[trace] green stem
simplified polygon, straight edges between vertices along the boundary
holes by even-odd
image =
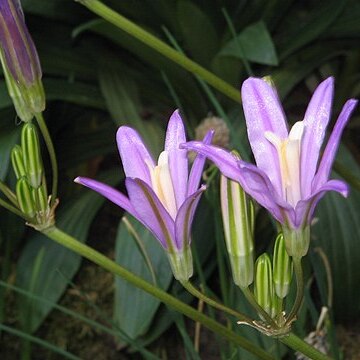
[[[54,226],[42,231],[48,237],[65,247],[77,253],[112,273],[121,277],[135,286],[147,292],[162,301],[162,302],[180,312],[230,341],[240,346],[261,359],[275,360],[272,356],[260,348],[256,347],[246,339],[230,330],[224,326],[188,305],[179,300],[162,290],[156,287],[127,270],[105,256],[88,246],[82,243]],[[279,339],[279,340],[293,349],[300,352],[314,360],[328,360],[330,359],[292,333]]]
[[[0,199],[0,206],[1,206],[18,216],[28,221],[32,220],[31,219],[26,217],[25,216],[22,212],[13,206],[2,199]]]
[[[135,286],[147,292],[160,300],[167,305],[182,313],[197,322],[201,323],[206,327],[218,334],[235,343],[255,355],[260,359],[274,360],[274,358],[263,350],[254,346],[251,342],[239,335],[233,332],[217,322],[167,293],[151,284],[127,270],[105,256],[88,246],[82,243],[54,226],[42,231],[48,237],[69,249],[79,254],[114,274],[118,275],[128,281]]]
[[[1,181],[0,182],[0,191],[12,202],[13,206],[14,204],[17,208],[18,204],[17,199],[15,194],[10,190],[6,184]]]
[[[293,263],[296,280],[296,283],[297,289],[295,301],[287,319],[286,323],[291,323],[296,316],[301,306],[303,298],[304,292],[304,287],[303,274],[301,262],[301,257],[297,258],[298,257],[293,257]]]
[[[278,327],[274,320],[270,317],[268,313],[259,305],[255,298],[253,294],[248,287],[244,288],[241,288],[242,291],[247,300],[250,304],[265,321],[272,327],[276,329],[278,329]]]
[[[203,301],[209,305],[215,308],[235,317],[239,320],[243,322],[247,322],[248,324],[252,324],[252,320],[245,315],[236,311],[236,310],[229,308],[225,305],[221,304],[214,300],[210,298],[200,291],[193,286],[190,281],[185,281],[180,283],[185,287],[185,289],[194,296]]]
[[[53,143],[47,127],[42,113],[36,113],[35,116],[43,137],[49,154],[52,170],[52,186],[51,199],[50,208],[55,204],[57,198],[58,176],[58,169],[56,155]]]
[[[303,340],[299,338],[295,335],[291,333],[279,339],[282,343],[300,352],[306,356],[310,359],[317,360],[331,360],[331,357],[328,356],[320,352],[316,349],[307,343]]]
[[[118,13],[108,7],[98,0],[77,0],[93,12],[109,22],[155,50],[179,65],[188,71],[199,76],[219,91],[230,98],[237,102],[240,102],[240,95],[238,90],[226,82],[187,57],[177,51],[167,44]]]

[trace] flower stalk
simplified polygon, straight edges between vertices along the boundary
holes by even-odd
[[[51,239],[91,261],[114,274],[123,278],[135,286],[154,296],[167,305],[168,305],[197,322],[201,323],[206,327],[228,340],[240,346],[255,355],[260,359],[269,360],[275,360],[272,356],[263,350],[255,346],[246,339],[193,308],[177,299],[164,291],[156,287],[117,264],[105,256],[88,246],[82,243],[54,226],[43,230],[42,233]],[[295,335],[291,333],[278,339],[291,348],[302,353],[314,360],[332,360],[327,356],[320,352]]]
[[[174,49],[153,35],[143,29],[120,14],[116,12],[98,0],[77,0],[91,11],[132,36],[171,60],[190,72],[197,75],[219,91],[235,101],[240,103],[240,98],[238,90],[226,82],[187,57]]]

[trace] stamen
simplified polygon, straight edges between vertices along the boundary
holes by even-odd
[[[174,190],[169,167],[168,158],[168,153],[164,150],[159,156],[158,165],[154,167],[150,164],[146,163],[149,168],[151,179],[153,189],[156,194],[161,202],[168,211],[172,218],[175,219],[177,212],[175,196]]]
[[[275,134],[271,132],[265,132],[265,138],[274,146],[278,153],[282,184],[282,195],[294,208],[300,199],[301,201],[300,172],[300,163],[301,141],[304,129],[303,121],[299,121],[293,125],[287,139],[281,139]]]

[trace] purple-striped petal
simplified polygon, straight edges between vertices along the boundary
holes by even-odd
[[[246,192],[251,196],[261,205],[268,209],[280,222],[285,221],[280,210],[279,204],[283,207],[287,207],[287,204],[281,201],[266,174],[255,166],[238,160],[234,155],[218,147],[210,145],[207,145],[201,142],[189,142],[183,145],[183,146],[189,150],[195,151],[207,157],[216,164],[216,165],[225,176],[240,183],[244,190]]]
[[[118,148],[126,177],[138,178],[144,181],[149,185],[151,185],[151,178],[149,168],[149,166],[153,167],[155,166],[153,158],[149,153],[143,141],[137,132],[131,128],[126,126],[122,126],[118,129],[116,137]]]
[[[175,224],[176,245],[178,250],[181,252],[186,244],[190,244],[191,238],[191,227],[192,223],[195,213],[196,208],[203,192],[207,188],[203,185],[199,190],[194,193],[187,198],[180,208],[176,217]]]
[[[275,189],[265,173],[253,165],[242,161],[238,161],[239,170],[237,179],[232,180],[238,181],[246,193],[256,200],[259,204],[267,209],[279,222],[283,223],[285,220],[283,214],[284,211],[288,212],[288,217],[293,218],[293,209],[278,196]]]
[[[206,158],[207,157],[203,155],[199,153],[198,153],[193,163],[193,165],[190,172],[189,179],[188,183],[187,196],[192,195],[199,187],[203,170],[205,164]],[[209,145],[211,142],[214,135],[214,130],[210,130],[205,136],[203,140],[203,143]]]
[[[188,150],[192,150],[208,158],[213,161],[223,174],[228,177],[233,179],[237,177],[239,172],[239,169],[237,164],[237,160],[234,155],[227,151],[219,147],[212,145],[208,145],[198,141],[191,141],[181,145],[182,147]]]
[[[185,200],[187,193],[188,169],[188,159],[186,150],[180,148],[180,144],[186,142],[186,136],[183,122],[177,109],[170,118],[166,133],[165,146],[165,150],[168,154],[169,158],[169,165],[171,177],[175,193],[177,208],[179,209],[182,204]]]
[[[136,218],[136,213],[132,205],[127,197],[117,190],[110,186],[95,180],[83,177],[78,177],[73,181],[85,186],[97,192],[123,209]]]
[[[174,222],[152,189],[145,182],[140,179],[126,178],[126,186],[129,196],[130,201],[136,213],[135,217],[143,223],[154,235],[165,249],[169,249],[169,247],[175,247]]]
[[[342,196],[347,197],[349,189],[347,184],[340,180],[330,180],[322,185],[318,190],[311,195],[308,199],[299,201],[297,205],[295,210],[296,218],[294,224],[295,228],[301,226],[305,223],[310,223],[314,213],[316,206],[322,197],[329,191],[334,191],[340,193]]]
[[[331,77],[321,83],[314,92],[304,117],[304,132],[301,145],[301,187],[302,197],[307,198],[311,193],[311,186],[316,170],[320,151],[323,141],[328,123],[330,118],[334,88],[334,79]]]
[[[19,0],[0,0],[0,43],[4,56],[6,64],[15,80],[22,85],[30,86],[42,77],[40,64],[37,52],[35,46],[26,26],[23,13],[20,2]]]
[[[264,80],[255,78],[250,78],[243,83],[241,91],[244,111],[247,127],[249,141],[258,167],[265,172],[276,189],[278,194],[281,194],[281,181],[279,161],[277,152],[273,145],[266,139],[265,132],[271,132],[281,139],[285,139],[288,135],[286,120],[282,107],[275,89]]]
[[[343,130],[347,123],[351,115],[357,104],[357,100],[349,99],[345,104],[338,118],[330,137],[323,154],[318,170],[316,174],[312,186],[314,192],[325,183],[329,177],[331,169],[340,141]]]

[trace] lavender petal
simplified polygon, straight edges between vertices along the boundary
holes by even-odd
[[[202,194],[205,190],[207,188],[203,185],[200,189],[188,197],[187,198],[180,208],[176,217],[175,224],[176,245],[178,250],[181,252],[186,244],[190,244],[191,238],[191,227],[195,212],[196,209]]]
[[[164,207],[150,186],[140,179],[126,178],[126,186],[129,196],[130,201],[136,213],[135,217],[145,225],[154,235],[165,249],[169,249],[169,247],[175,247],[174,221]]]
[[[149,185],[151,185],[151,178],[149,168],[149,166],[153,167],[155,166],[153,158],[149,153],[141,138],[137,132],[131,128],[126,126],[121,126],[118,130],[116,136],[118,147],[124,170],[126,177],[138,178],[144,181]]]
[[[112,187],[108,185],[95,180],[83,177],[78,177],[73,181],[85,186],[97,192],[109,200],[125,210],[130,214],[136,218],[136,213],[132,205],[127,197],[117,190]]]
[[[356,106],[358,101],[353,99],[349,99],[345,104],[337,120],[328,142],[324,151],[319,167],[312,184],[313,191],[317,191],[317,189],[323,185],[327,180],[329,176],[340,141],[343,130],[347,123],[352,113]]]
[[[169,158],[169,165],[171,177],[174,189],[176,189],[175,193],[177,208],[179,209],[182,204],[185,200],[187,192],[188,170],[188,162],[186,150],[180,148],[180,144],[186,142],[186,136],[183,122],[177,109],[170,118],[166,133],[165,146],[165,150],[168,154]]]
[[[321,83],[314,92],[304,117],[304,132],[301,145],[301,163],[300,167],[301,171],[301,189],[302,197],[305,198],[311,194],[311,184],[315,174],[319,156],[320,149],[322,145],[328,123],[330,118],[332,103],[334,88],[334,79],[331,77]]]
[[[281,194],[281,185],[280,168],[278,154],[275,148],[265,137],[265,132],[272,132],[281,139],[285,139],[288,135],[286,120],[282,107],[275,89],[264,80],[255,78],[250,78],[243,83],[241,91],[249,141],[258,167],[265,172],[279,194]]]
[[[205,164],[206,158],[207,157],[203,155],[199,153],[198,153],[195,159],[192,167],[190,172],[188,184],[187,195],[188,196],[192,195],[199,187],[203,170]],[[203,140],[203,143],[209,145],[211,142],[214,135],[214,131],[210,130],[205,136]]]

